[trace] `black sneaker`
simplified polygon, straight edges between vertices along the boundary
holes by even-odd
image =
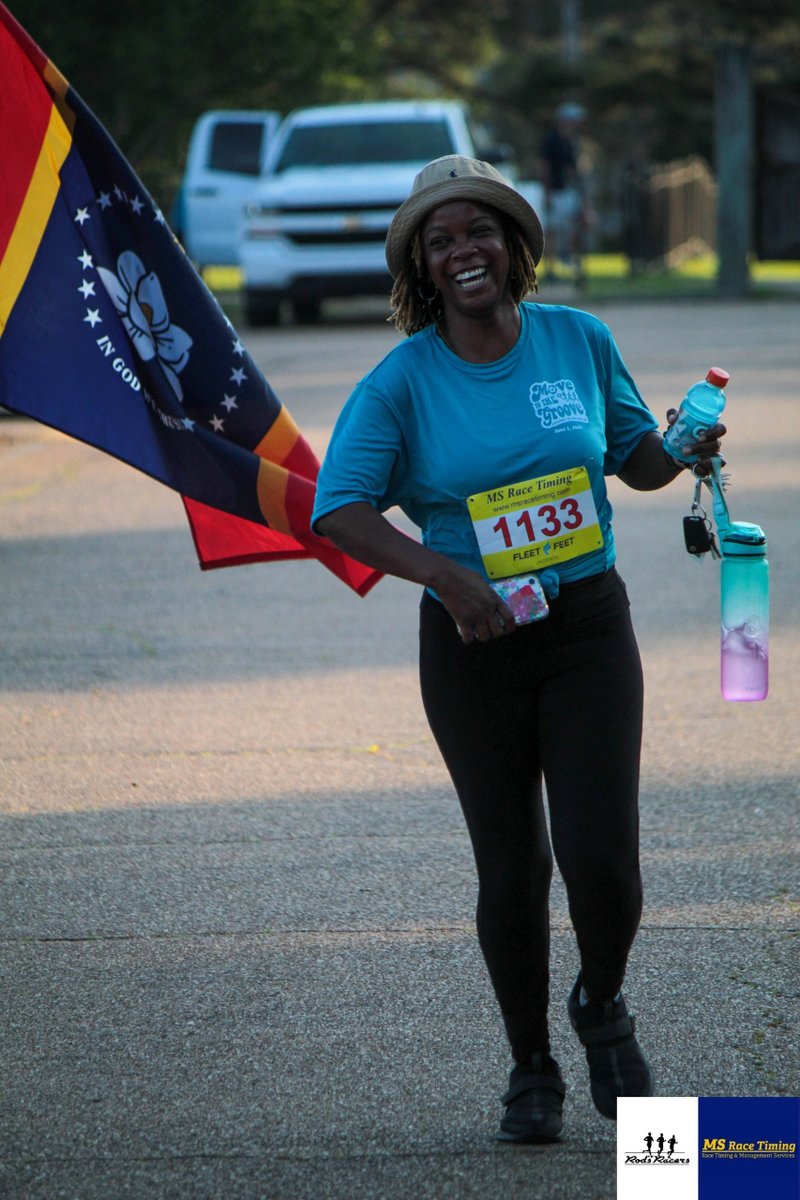
[[[515,1066],[511,1071],[508,1090],[502,1099],[506,1112],[497,1135],[497,1140],[518,1143],[557,1142],[562,1129],[562,1107],[566,1090],[557,1062],[548,1055],[537,1053],[529,1060]]]
[[[593,1102],[600,1113],[610,1119],[616,1119],[617,1098],[621,1096],[641,1097],[653,1095],[653,1078],[651,1069],[635,1037],[635,1018],[629,1014],[624,998],[598,1003],[580,1004],[581,978],[580,974],[570,995],[567,1006],[570,1021],[586,1051]]]

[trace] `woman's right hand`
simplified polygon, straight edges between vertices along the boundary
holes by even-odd
[[[498,596],[483,577],[476,572],[408,537],[392,525],[369,502],[357,501],[345,505],[320,518],[316,524],[317,531],[356,559],[377,569],[432,588],[452,617],[464,642],[487,641],[513,632],[516,626],[513,612]]]
[[[513,612],[491,587],[479,574],[448,559],[443,559],[444,566],[441,579],[433,580],[432,588],[455,622],[463,642],[469,644],[476,640],[482,642],[505,636],[515,631],[516,624]]]

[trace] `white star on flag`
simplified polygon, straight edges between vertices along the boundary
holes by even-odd
[[[221,432],[224,427],[224,421],[218,417],[214,416],[211,421],[211,424],[215,432]]]
[[[81,285],[77,290],[83,294],[84,298],[88,298],[88,296],[95,295],[95,286],[93,281],[83,280]]]
[[[85,269],[93,268],[93,258],[85,249],[78,259],[82,264]]]
[[[83,321],[90,323],[92,329],[98,323],[102,323],[102,318],[100,317],[99,310],[87,310],[87,314]]]
[[[111,199],[109,194],[105,192],[101,192],[97,199],[102,211],[111,206]]]
[[[237,384],[241,384],[246,378],[246,374],[242,368],[235,368],[232,373],[231,380],[236,382]]]
[[[131,200],[131,207],[137,215],[140,213],[144,206],[141,200],[137,197]]]
[[[233,396],[228,396],[226,393],[222,402],[222,406],[226,408],[229,412],[234,409],[238,408],[236,400]]]
[[[82,226],[84,222],[90,219],[89,213],[87,208],[79,208],[76,213],[74,220]]]

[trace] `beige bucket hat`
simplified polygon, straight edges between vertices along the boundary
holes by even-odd
[[[403,265],[413,234],[424,217],[439,205],[455,199],[468,199],[494,207],[513,219],[519,227],[529,247],[535,264],[542,258],[544,236],[540,220],[531,205],[504,178],[491,164],[465,156],[449,155],[434,160],[422,169],[415,178],[410,196],[396,211],[389,228],[386,241],[386,258],[391,274],[396,278]]]

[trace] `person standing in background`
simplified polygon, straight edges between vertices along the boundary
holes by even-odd
[[[559,261],[573,273],[578,283],[583,279],[582,259],[585,232],[590,218],[584,175],[581,169],[578,136],[585,120],[585,110],[577,103],[567,102],[558,107],[553,125],[544,135],[539,146],[540,170],[544,192],[544,226],[550,264]]]

